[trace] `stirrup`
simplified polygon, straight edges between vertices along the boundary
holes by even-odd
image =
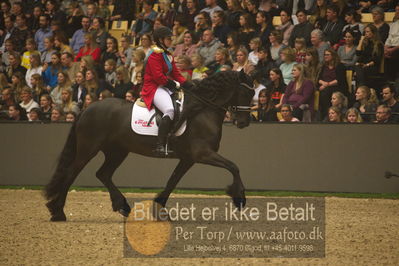
[[[155,153],[157,157],[166,157],[170,156],[174,154],[174,151],[170,149],[168,149],[168,144],[162,145],[164,144],[157,144],[156,149],[155,147],[154,153]]]

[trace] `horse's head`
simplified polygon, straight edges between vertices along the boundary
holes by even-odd
[[[239,82],[232,104],[232,109],[234,121],[238,128],[243,128],[248,126],[250,122],[250,103],[254,95],[253,84],[252,78],[246,74],[242,69],[238,74]]]

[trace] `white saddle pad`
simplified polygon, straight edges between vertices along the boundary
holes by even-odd
[[[149,111],[147,107],[143,107],[139,105],[136,100],[136,102],[133,106],[131,124],[133,131],[138,134],[143,135],[158,136],[158,124],[157,126],[155,116],[149,124],[151,118],[156,113],[154,108]],[[181,127],[175,132],[174,136],[179,136],[183,134],[186,128],[186,122],[185,120]],[[184,96],[183,95],[181,102],[180,111],[182,111],[183,106]]]

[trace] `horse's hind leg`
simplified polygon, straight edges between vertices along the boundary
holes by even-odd
[[[193,162],[189,160],[180,160],[168,181],[165,190],[164,190],[156,196],[155,201],[156,202],[160,204],[164,207],[171,193],[174,189],[178,183],[187,171],[191,168],[194,163],[195,162]]]
[[[103,150],[105,157],[105,159],[103,164],[96,174],[97,177],[104,185],[108,189],[112,203],[112,207],[114,211],[119,211],[123,216],[127,217],[129,214],[131,209],[127,203],[126,199],[112,181],[112,177],[115,171],[121,164],[124,161],[128,154],[128,152],[114,149],[105,149]]]
[[[69,188],[73,183],[78,175],[81,171],[92,158],[97,154],[98,150],[94,149],[90,150],[91,149],[78,149],[80,150],[77,155],[72,164],[68,169],[68,173],[66,174],[59,192],[56,197],[52,199],[46,204],[52,216],[50,221],[65,221],[66,217],[63,210],[68,192]]]
[[[217,153],[213,151],[209,151],[208,153],[201,153],[201,157],[196,159],[196,163],[197,162],[227,169],[233,176],[233,181],[232,185],[228,186],[226,193],[231,196],[236,207],[239,208],[244,207],[246,203],[245,193],[245,189],[240,176],[238,167],[232,162],[223,157]]]

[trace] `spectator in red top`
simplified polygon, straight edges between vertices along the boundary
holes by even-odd
[[[302,37],[297,37],[295,40],[295,46],[294,51],[295,49],[296,62],[304,64],[305,63],[306,51],[306,40]]]
[[[80,61],[80,58],[84,56],[89,55],[92,57],[95,62],[99,62],[101,55],[101,51],[92,35],[90,33],[86,33],[84,37],[84,45],[79,51],[79,52],[75,58],[75,61]]]
[[[170,96],[176,88],[176,84],[175,80],[181,84],[185,83],[186,81],[177,68],[174,60],[168,50],[172,43],[172,31],[166,27],[158,27],[153,34],[154,40],[157,46],[150,51],[145,69],[144,82],[143,88],[141,94],[148,109],[150,110],[153,104],[163,113],[163,117],[159,126],[158,141],[155,153],[159,156],[165,156],[166,151],[165,146],[167,139],[167,135],[171,128],[174,117],[174,107]]]

